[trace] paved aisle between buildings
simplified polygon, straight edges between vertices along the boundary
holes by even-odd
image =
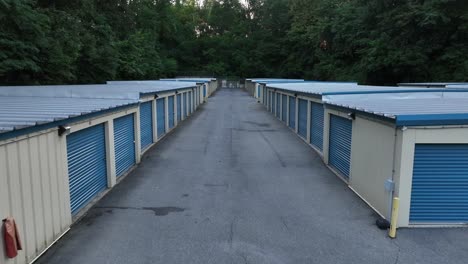
[[[54,264],[185,263],[215,264],[232,263],[360,263],[465,263],[468,258],[468,229],[401,229],[396,240],[387,239],[386,232],[377,229],[374,223],[377,216],[335,176],[323,164],[314,151],[243,91],[223,88],[187,121],[146,154],[140,166],[109,193],[62,239],[40,259],[40,263]]]

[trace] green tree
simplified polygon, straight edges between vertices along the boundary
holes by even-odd
[[[41,49],[45,48],[47,42],[45,33],[48,29],[48,18],[43,14],[34,8],[34,2],[30,0],[0,0],[0,79],[3,84],[18,84],[24,82],[36,82],[32,78],[33,75],[41,71],[40,62],[40,53]]]

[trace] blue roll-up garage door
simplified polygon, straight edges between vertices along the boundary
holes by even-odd
[[[334,115],[331,115],[330,120],[329,152],[329,164],[341,173],[344,177],[348,178],[350,170],[351,143],[352,137],[352,121],[348,119]]]
[[[71,134],[67,136],[67,155],[70,194],[71,210],[73,216],[93,198],[107,187],[107,172],[106,157],[105,134],[105,128],[103,124],[91,127]]]
[[[207,86],[205,83],[203,86],[203,98],[206,98],[207,94]]]
[[[295,125],[296,109],[296,98],[294,97],[289,97],[289,126],[290,128],[295,129]]]
[[[181,94],[177,94],[177,118],[178,122],[181,122],[182,116],[182,96]]]
[[[192,106],[193,98],[191,90],[189,93],[189,104],[188,108],[189,114],[192,114]]]
[[[323,151],[323,142],[324,110],[323,105],[319,103],[316,103],[312,102],[311,105],[311,115],[310,132],[311,134],[310,143],[316,147],[320,150]]]
[[[183,96],[183,101],[182,106],[183,104],[183,111],[182,109],[183,114],[183,118],[184,120],[187,116],[187,93],[184,93]]]
[[[282,98],[282,121],[286,122],[287,120],[287,95],[284,95],[283,93]]]
[[[260,85],[257,85],[257,98],[260,98],[261,93],[261,89],[260,91],[261,87]]]
[[[298,112],[298,133],[301,137],[306,138],[307,136],[307,101],[302,99],[299,99]]]
[[[275,114],[276,108],[276,97],[277,93],[273,92],[272,93],[272,107],[271,111],[274,115]]]
[[[157,107],[157,134],[158,138],[162,137],[165,133],[166,126],[165,123],[165,118],[166,114],[165,107],[165,98],[159,98],[161,99],[157,99],[156,103]]]
[[[468,223],[468,144],[415,144],[410,213],[410,221],[412,224],[461,223]]]
[[[268,104],[269,106],[268,110],[271,112],[272,111],[273,99],[273,92],[271,91],[269,91],[269,100]]]
[[[279,119],[280,118],[281,112],[281,94],[277,93],[276,94],[276,115]]]
[[[266,90],[265,99],[265,104],[266,102],[265,106],[267,107],[267,110],[269,110],[269,106],[270,94],[269,90]]]
[[[150,101],[151,102],[146,102],[141,104],[140,107],[140,135],[141,149],[143,150],[145,149],[153,143],[153,117],[152,102]]]
[[[168,99],[168,117],[169,129],[172,129],[174,127],[175,123],[174,117],[175,119],[174,112],[174,96],[169,96]]]
[[[266,94],[266,89],[267,88],[263,87],[263,92],[262,96],[263,104],[266,105],[266,97],[267,99]]]
[[[134,119],[134,115],[132,114],[118,118],[114,120],[114,137],[115,157],[116,177],[121,176],[132,167],[135,163],[135,142]]]

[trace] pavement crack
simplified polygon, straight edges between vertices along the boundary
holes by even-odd
[[[265,140],[272,150],[276,156],[280,163],[282,167],[286,168],[287,167],[285,162],[283,160],[278,152],[274,147],[272,144],[264,134],[264,133],[260,131],[260,134],[264,140]]]
[[[392,243],[397,247],[398,251],[397,251],[395,259],[394,264],[398,264],[401,250],[400,246],[395,242]]]
[[[248,260],[246,256],[244,254],[237,252],[237,255],[241,257],[243,259],[244,263],[244,264],[248,264]]]
[[[251,121],[244,121],[242,122],[246,123],[262,127],[270,127],[270,124],[268,123],[263,123]]]
[[[249,132],[275,132],[278,130],[272,129],[251,129],[237,128],[233,128],[234,131]]]
[[[235,225],[236,219],[234,219],[230,224],[229,234],[228,241],[230,247],[232,250],[233,244],[234,234],[235,230],[233,229],[235,229]]]
[[[210,184],[208,183],[203,185],[206,187],[223,187],[228,189],[229,188],[229,184]]]
[[[204,151],[203,151],[205,156],[207,155],[208,151],[208,147],[210,142],[209,138],[206,138],[206,141],[204,143]]]
[[[116,206],[108,206],[104,207],[95,207],[93,208],[100,209],[108,209],[129,210],[136,210],[147,211],[151,211],[157,216],[165,216],[173,212],[182,212],[186,210],[186,208],[176,207],[171,206],[167,207],[136,207]]]
[[[286,222],[286,220],[282,215],[280,218],[283,225],[286,229],[287,231],[291,231],[290,230]]]

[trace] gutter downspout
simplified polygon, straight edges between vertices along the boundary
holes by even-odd
[[[394,135],[393,153],[392,158],[392,173],[391,177],[386,183],[386,190],[389,192],[388,197],[388,209],[387,216],[389,221],[391,221],[392,212],[393,200],[394,193],[395,189],[395,185],[396,159],[397,139],[398,128],[396,127],[395,126]]]

